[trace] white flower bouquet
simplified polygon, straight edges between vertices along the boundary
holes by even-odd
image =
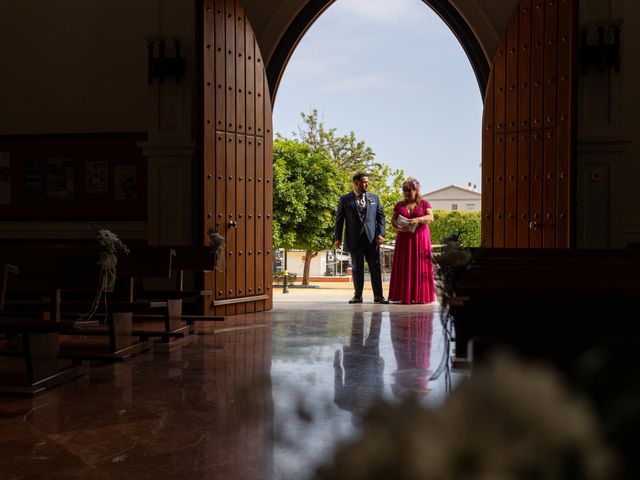
[[[119,251],[125,254],[129,254],[130,250],[119,238],[116,234],[107,229],[100,229],[96,231],[95,237],[98,243],[99,253],[98,265],[100,265],[101,269],[99,274],[98,289],[96,296],[89,311],[81,316],[79,322],[90,322],[97,310],[103,295],[105,306],[105,320],[107,315],[107,308],[106,293],[114,291],[116,278],[117,255]]]

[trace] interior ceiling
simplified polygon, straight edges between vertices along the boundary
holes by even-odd
[[[301,10],[306,4],[316,2],[316,0],[243,0],[242,2],[256,34],[261,48],[263,57],[268,63],[275,50],[280,39]],[[501,33],[511,13],[517,4],[519,0],[449,0],[450,4],[454,6],[465,20],[478,39],[488,61],[491,62]],[[429,4],[429,0],[424,1]]]

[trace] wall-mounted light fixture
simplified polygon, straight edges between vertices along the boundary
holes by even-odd
[[[182,45],[178,39],[171,41],[164,38],[155,39],[153,38],[147,38],[147,47],[148,53],[147,57],[148,63],[148,84],[153,84],[154,79],[157,78],[160,84],[164,83],[166,77],[175,77],[176,84],[180,84],[180,79],[185,76],[185,60],[181,55],[181,51]],[[167,43],[173,44],[173,57],[166,56]],[[156,57],[154,52],[156,44],[158,49],[158,56]]]
[[[581,70],[584,75],[590,66],[597,66],[600,72],[604,72],[605,67],[613,67],[616,73],[620,73],[620,35],[621,29],[620,24],[610,24],[606,28],[603,24],[597,27],[597,33],[598,39],[596,44],[592,45],[588,45],[588,38],[590,31],[589,27],[583,27],[581,31],[580,56]],[[605,33],[608,29],[612,32],[613,42],[608,44],[605,43]]]

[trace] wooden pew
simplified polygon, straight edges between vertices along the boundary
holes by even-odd
[[[211,316],[194,313],[194,310],[202,311],[203,307],[202,303],[211,302],[214,295],[213,291],[209,290],[189,290],[185,288],[184,273],[204,273],[213,271],[215,264],[215,255],[211,252],[211,248],[207,246],[174,246],[176,253],[175,272],[176,270],[176,291],[182,298],[195,301],[191,313],[183,314],[183,319],[185,319],[190,323],[197,321],[221,321],[225,320],[225,316]]]
[[[21,341],[5,346],[0,351],[0,392],[9,393],[35,395],[42,392],[46,389],[68,381],[88,371],[86,364],[76,361],[72,363],[61,361],[59,335],[74,329],[74,322],[57,322],[45,321],[35,318],[14,318],[0,317],[0,333],[18,337]]]
[[[130,254],[123,258],[122,262],[119,266],[118,274],[128,279],[128,293],[127,300],[131,302],[148,302],[154,304],[158,303],[166,305],[160,313],[151,311],[135,313],[133,334],[145,340],[151,338],[158,338],[163,343],[170,343],[191,333],[194,328],[182,319],[183,298],[175,293],[173,289],[161,292],[151,292],[144,287],[144,282],[153,279],[165,279],[175,284],[175,271],[176,253],[174,248],[166,246],[139,246],[132,249]]]
[[[0,333],[7,336],[0,343],[0,392],[35,395],[48,388],[62,383],[86,372],[85,366],[78,362],[62,365],[59,356],[59,333],[73,328],[73,322],[55,322],[45,321],[38,318],[18,317],[8,314],[4,310],[4,299],[9,281],[9,274],[18,275],[20,270],[12,265],[4,264],[0,276]]]
[[[5,298],[6,294],[7,283],[9,280],[9,274],[13,274],[15,275],[19,273],[19,270],[16,266],[4,263],[6,264],[2,264],[2,269],[0,273],[0,312],[4,309]]]
[[[474,251],[471,266],[456,283],[456,304],[452,305],[455,332],[457,357],[473,356],[477,359],[484,356],[498,345],[507,345],[529,356],[545,357],[560,365],[567,365],[583,352],[591,348],[631,339],[640,339],[640,327],[633,313],[640,294],[640,279],[637,273],[640,266],[640,252],[627,250],[550,250],[481,249]],[[469,341],[475,346],[469,351]]]
[[[89,244],[53,244],[49,245],[0,245],[0,256],[18,267],[20,272],[6,288],[5,310],[14,315],[37,315],[41,318],[55,322],[77,320],[81,314],[87,312],[98,290],[100,273],[97,257]],[[133,311],[149,309],[155,305],[148,302],[131,303],[126,299],[109,302],[104,325],[75,325],[74,330],[66,330],[62,339],[60,356],[64,358],[81,358],[114,361],[127,359],[131,355],[148,348],[149,344],[134,338],[131,333]]]
[[[223,321],[226,317],[202,315],[194,312],[202,311],[202,302],[210,301],[213,296],[213,291],[196,289],[186,287],[185,274],[209,272],[214,268],[215,259],[209,247],[203,246],[171,246],[175,254],[172,264],[173,271],[171,286],[165,290],[141,291],[137,293],[137,298],[166,300],[170,305],[179,303],[181,307],[181,314],[174,313],[170,318],[170,322],[167,326],[167,331],[174,333],[184,332],[193,334],[196,330],[194,322]],[[179,311],[175,307],[174,312]],[[164,343],[168,341],[163,338]]]

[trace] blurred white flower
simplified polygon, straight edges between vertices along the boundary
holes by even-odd
[[[465,479],[482,480],[611,479],[615,464],[613,455],[602,439],[596,418],[587,403],[571,394],[552,370],[524,365],[513,358],[503,356],[494,360],[488,368],[478,369],[452,393],[441,407],[427,409],[413,397],[397,405],[381,404],[373,408],[365,417],[361,436],[357,440],[338,449],[333,464],[320,470],[316,479],[347,480],[390,478],[399,479]]]

